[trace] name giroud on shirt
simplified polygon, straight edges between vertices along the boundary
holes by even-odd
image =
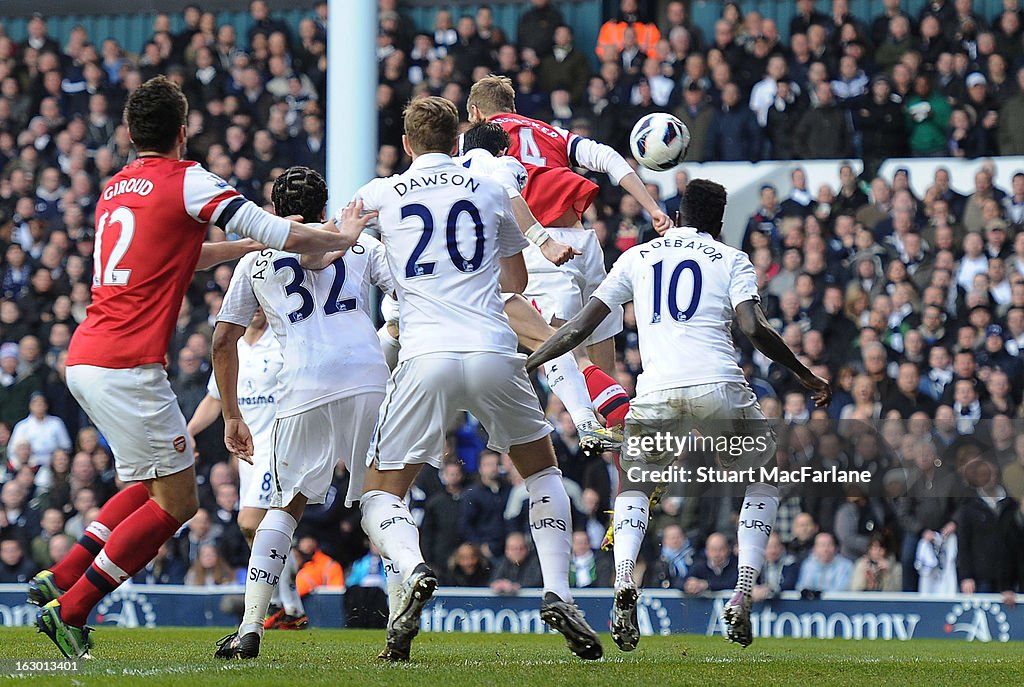
[[[459,173],[448,174],[447,170],[428,175],[423,175],[417,178],[412,178],[406,181],[400,181],[392,185],[397,194],[402,197],[411,191],[432,186],[450,185],[468,188],[475,193],[479,188],[479,183],[470,176]]]

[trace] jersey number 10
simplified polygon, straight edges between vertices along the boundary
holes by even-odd
[[[699,264],[693,260],[684,260],[677,265],[670,276],[667,295],[667,303],[670,317],[677,322],[684,322],[692,318],[698,309],[702,286],[702,273]],[[653,264],[653,303],[651,323],[656,324],[662,322],[663,280],[663,260]],[[693,282],[689,303],[684,309],[680,309],[678,299],[679,280],[686,269],[692,272]]]

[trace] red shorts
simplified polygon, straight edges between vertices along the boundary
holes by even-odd
[[[530,166],[528,182],[522,194],[530,209],[541,224],[546,227],[551,226],[571,209],[575,212],[577,219],[581,218],[583,213],[590,205],[599,191],[599,187],[593,182],[565,167],[544,167]]]

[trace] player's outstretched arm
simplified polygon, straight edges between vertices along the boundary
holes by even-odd
[[[355,244],[358,238],[358,234],[345,233],[341,232],[333,219],[321,226],[312,226],[291,221],[288,237],[283,247],[284,251],[294,253],[305,253],[321,254],[336,251],[345,251]]]
[[[570,140],[570,157],[581,166],[592,171],[606,173],[616,184],[635,197],[651,217],[655,229],[660,235],[672,227],[672,222],[649,193],[641,179],[622,156],[611,147],[583,137],[575,137]]]
[[[750,340],[754,347],[770,359],[784,366],[796,375],[803,386],[812,392],[812,397],[817,407],[824,407],[830,404],[832,393],[828,382],[815,374],[800,361],[778,333],[769,323],[760,305],[754,300],[748,300],[738,304],[735,308],[736,316],[740,329]]]
[[[340,214],[340,223],[337,217],[322,225],[322,230],[335,233],[341,235],[346,244],[343,248],[337,248],[325,251],[295,251],[304,253],[299,262],[303,268],[317,270],[322,269],[344,255],[347,250],[358,242],[359,237],[370,222],[377,218],[378,214],[376,211],[365,212],[362,199],[358,199],[348,205]]]
[[[242,418],[237,395],[238,372],[239,364],[237,350],[237,342],[244,334],[245,328],[236,324],[220,321],[215,327],[212,345],[212,356],[215,376],[219,392],[221,396],[222,412],[225,424],[225,447],[233,454],[251,464],[254,447],[251,433]]]
[[[203,271],[225,262],[236,260],[251,252],[261,251],[266,247],[255,239],[245,238],[233,241],[203,242],[199,259],[195,271]]]
[[[640,177],[632,171],[620,180],[619,185],[625,190],[635,197],[652,218],[654,228],[660,236],[671,228],[673,223],[671,219],[663,212],[658,204],[650,194]]]
[[[593,296],[580,312],[562,326],[528,358],[526,365],[527,372],[531,372],[547,362],[574,349],[586,340],[603,320],[610,314],[611,310],[604,302]]]

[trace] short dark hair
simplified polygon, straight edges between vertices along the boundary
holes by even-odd
[[[702,232],[707,233],[717,239],[721,234],[723,218],[727,200],[727,191],[721,184],[705,179],[696,179],[689,182],[682,196],[678,212],[678,225],[683,226],[691,226]]]
[[[438,152],[446,154],[452,154],[457,141],[459,117],[455,105],[449,100],[434,96],[429,96],[411,101],[404,111],[404,128],[410,148],[417,154]]]
[[[471,127],[464,132],[463,145],[464,153],[477,148],[485,150],[496,156],[509,148],[510,144],[510,139],[506,131],[498,124],[491,122],[481,122]]]
[[[276,214],[283,217],[301,215],[304,222],[319,222],[329,195],[324,177],[314,170],[301,166],[293,166],[277,177],[272,187],[271,198]]]
[[[132,140],[139,151],[166,153],[175,147],[180,130],[186,123],[188,105],[185,97],[179,86],[161,74],[147,81],[134,91],[128,99],[125,108],[125,118]]]

